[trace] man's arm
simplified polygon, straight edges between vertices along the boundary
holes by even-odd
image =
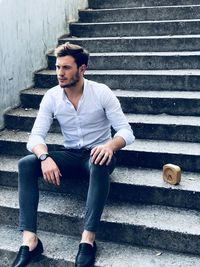
[[[110,89],[106,86],[102,92],[100,99],[102,105],[105,111],[106,116],[112,126],[116,132],[116,133],[113,138],[104,144],[94,147],[91,152],[92,160],[93,163],[102,165],[102,164],[106,163],[106,165],[110,165],[109,164],[115,151],[119,150],[127,145],[132,144],[135,138],[132,130],[121,108],[119,101]]]
[[[39,111],[29,138],[27,145],[28,150],[33,153],[39,158],[42,154],[48,154],[48,149],[45,143],[45,138],[53,120],[53,110],[54,104],[50,95],[47,93],[43,98],[40,107]],[[58,185],[60,184],[60,178],[61,174],[59,168],[51,157],[47,157],[44,161],[41,161],[41,167],[43,175],[45,181],[51,183]]]

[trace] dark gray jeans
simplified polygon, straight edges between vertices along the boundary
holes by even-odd
[[[104,165],[102,166],[91,163],[90,156],[90,150],[84,149],[65,149],[58,151],[50,152],[50,155],[58,166],[61,172],[62,176],[61,178],[64,179],[68,177],[77,170],[82,173],[88,175],[89,179],[89,185],[87,197],[86,206],[84,229],[89,231],[96,232],[106,200],[108,195],[110,183],[109,175],[114,169],[116,161],[114,155],[109,166]],[[39,199],[38,177],[42,175],[40,162],[35,155],[29,155],[19,160],[19,203],[20,207],[19,224],[19,228],[21,231],[25,230],[37,233],[37,211]]]

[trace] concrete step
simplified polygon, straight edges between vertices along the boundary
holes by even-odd
[[[200,170],[200,143],[167,141],[155,140],[149,140],[137,139],[135,143],[123,149],[117,153],[118,160],[118,164],[121,165],[134,167],[135,166],[140,167],[161,169],[164,164],[169,163],[180,165],[183,170],[188,171],[196,172]],[[20,131],[2,130],[0,137],[0,154],[14,155],[18,155],[22,156],[28,154],[28,152],[26,149],[26,143],[28,139],[29,133]],[[61,134],[53,133],[49,133],[46,138],[46,142],[50,150],[60,149],[63,143],[63,139]]]
[[[200,5],[166,6],[161,6],[133,8],[127,8],[124,4],[124,8],[101,9],[93,10],[92,9],[84,10],[79,11],[79,22],[89,23],[93,22],[97,23],[98,22],[106,22],[111,21],[109,22],[124,21],[150,21],[171,20],[194,19],[200,19]]]
[[[103,213],[97,237],[101,240],[109,241],[119,243],[127,243],[132,245],[136,245],[187,253],[200,253],[199,242],[200,231],[199,228],[199,211],[169,207],[152,205],[131,204],[124,202],[107,203]],[[80,235],[82,231],[84,214],[85,200],[77,196],[66,194],[62,194],[50,192],[40,192],[40,202],[38,210],[38,229],[60,234],[73,235]],[[15,226],[18,218],[18,193],[16,189],[12,188],[0,187],[0,209],[1,213],[0,224]]]
[[[162,170],[156,170],[156,169],[121,167],[117,166],[111,176],[111,183],[109,197],[109,201],[125,201],[130,203],[151,204],[170,206],[177,207],[194,209],[199,210],[200,208],[200,196],[199,173],[186,172],[182,172],[181,177],[181,182],[179,185],[173,186],[164,182],[162,178]],[[50,185],[44,182],[43,178],[39,178],[39,186],[40,190],[61,193],[75,194],[86,198],[88,185],[88,179],[82,176],[78,177],[68,177],[67,179],[63,179],[61,186],[57,187],[57,186]],[[0,155],[0,186],[18,187],[18,171],[17,167],[19,158],[21,157],[13,156]]]
[[[181,95],[179,91],[164,91],[160,92],[156,91],[129,91],[117,89],[113,91],[118,98],[121,104],[122,108],[125,113],[155,114],[159,114],[164,113],[172,115],[200,116],[200,92],[196,91],[190,92],[182,92]],[[20,97],[22,107],[28,110],[29,108],[38,109],[41,101],[44,94],[48,89],[34,88],[22,90]]]
[[[179,115],[200,116],[200,92],[196,91],[191,92],[183,91],[180,95],[180,91],[164,91],[160,92],[156,91],[142,91],[144,90],[132,91],[121,90],[117,89],[119,90],[114,91],[116,95],[120,101],[123,109],[127,113],[154,114],[166,113],[172,115]]]
[[[118,89],[119,87],[123,90],[136,90],[171,91],[200,91],[200,70],[194,70],[190,69],[186,70],[179,69],[181,70],[91,70],[87,71],[85,77],[88,79],[107,84],[111,89]],[[35,86],[43,88],[49,88],[57,85],[57,79],[56,74],[54,70],[43,70],[35,73]]]
[[[93,53],[90,54],[90,59],[88,67],[89,70],[123,70],[156,70],[191,69],[200,69],[200,51],[193,52],[186,52],[127,52]],[[56,58],[51,52],[48,56],[48,68],[55,71]]]
[[[148,6],[146,7],[157,6],[170,6],[175,5],[173,6],[186,5],[197,5],[199,4],[199,0],[166,0],[168,1],[162,0],[118,0],[108,0],[110,1],[104,0],[89,0],[89,7],[92,8],[116,8],[121,7],[119,8],[128,7],[141,7]]]
[[[199,266],[200,262],[199,256],[174,253],[162,250],[148,249],[127,245],[118,244],[109,242],[96,241],[98,247],[95,267],[117,267],[122,266],[131,267],[135,266],[140,267],[164,267],[173,266],[180,267],[184,266],[191,267],[195,267]],[[59,266],[60,267],[73,266],[76,255],[79,242],[79,238],[65,235],[54,234],[42,231],[38,231],[38,234],[44,245],[45,250],[43,259],[35,264],[30,264],[30,266],[45,267]],[[0,252],[1,256],[0,263],[0,267],[7,267],[11,265],[21,243],[21,235],[17,232],[15,228],[6,226],[0,226],[0,240],[2,240],[0,247]]]
[[[189,20],[175,20],[153,21],[147,21],[137,22],[133,21],[125,22],[118,22],[86,23],[70,23],[70,31],[72,36],[83,37],[105,37],[109,36],[109,37],[138,36],[151,36],[158,35],[156,36],[169,35],[183,35],[196,34],[200,34],[200,19],[193,19]]]
[[[47,91],[49,89],[43,88],[30,88],[28,89],[22,90],[20,94],[20,102],[22,107],[25,108],[30,109],[28,108],[38,109],[42,98]]]
[[[89,52],[93,53],[118,52],[168,52],[172,51],[177,52],[182,51],[199,51],[200,43],[200,35],[182,35],[178,36],[172,35],[174,36],[152,36],[146,37],[142,36],[136,37],[110,37],[88,38],[64,37],[59,39],[59,44],[64,44],[62,43],[68,42],[80,45],[86,48]]]
[[[177,141],[196,142],[200,142],[200,117],[184,116],[175,116],[163,114],[158,115],[136,114],[126,114],[128,120],[135,134],[136,138],[142,139],[163,140]]]
[[[28,131],[30,132],[32,128],[37,115],[38,110],[29,108],[30,109],[24,108],[26,109],[20,108],[15,108],[17,109],[13,109],[7,112],[4,117],[5,119],[6,128],[16,131],[22,130],[23,131]],[[61,133],[59,124],[58,123],[55,119],[50,129],[50,132],[59,133]]]
[[[200,117],[184,116],[175,116],[163,114],[157,115],[135,114],[126,114],[128,120],[135,134],[136,138],[145,139],[153,139],[177,141],[200,142]],[[19,108],[11,110],[5,114],[5,124],[8,129],[16,130],[31,131],[34,122],[37,114],[37,110],[33,109],[27,109]],[[56,119],[51,127],[50,132],[60,133],[60,127]]]

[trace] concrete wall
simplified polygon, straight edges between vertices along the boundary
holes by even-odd
[[[33,72],[46,66],[46,59],[45,55],[48,50],[55,47],[57,44],[57,39],[62,35],[68,33],[68,22],[78,20],[78,9],[84,9],[87,5],[87,0],[19,0],[15,1],[11,0],[0,0],[0,128],[3,128],[3,113],[8,109],[19,104],[19,94],[20,90],[27,88],[33,85]]]

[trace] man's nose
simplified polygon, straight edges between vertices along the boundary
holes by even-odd
[[[58,73],[59,76],[63,76],[64,74],[64,70],[61,68],[60,68],[57,73]]]

